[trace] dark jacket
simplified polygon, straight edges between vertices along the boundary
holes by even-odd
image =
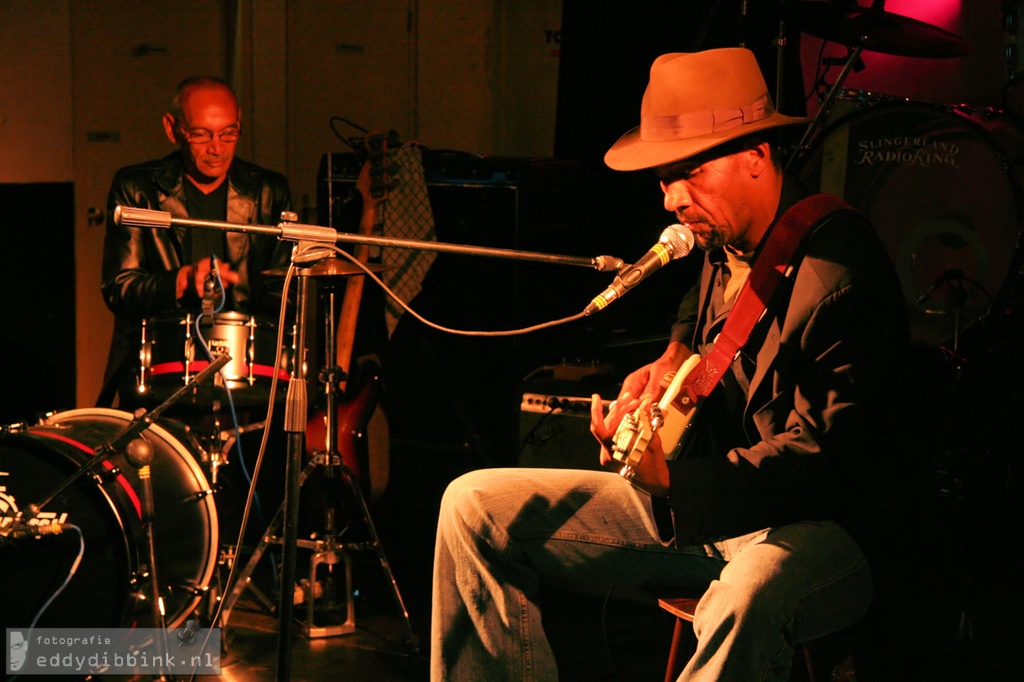
[[[107,306],[115,315],[115,326],[99,405],[110,405],[118,383],[124,381],[137,363],[140,324],[143,319],[179,312],[183,317],[187,308],[198,305],[198,300],[187,296],[181,302],[175,299],[176,276],[179,269],[188,262],[188,254],[183,252],[183,241],[188,228],[176,226],[168,230],[118,226],[112,219],[117,205],[166,211],[176,218],[188,218],[184,195],[184,167],[180,152],[175,152],[161,159],[122,168],[114,176],[107,203],[107,217],[101,289]],[[231,287],[227,309],[253,314],[274,311],[280,300],[279,293],[265,288],[261,271],[288,263],[289,245],[268,236],[229,232],[227,236],[227,253],[222,257],[240,277],[239,283]],[[290,190],[285,176],[235,158],[228,174],[227,222],[242,224],[278,225],[281,221],[281,213],[291,208]]]
[[[671,485],[670,500],[680,543],[701,543],[801,520],[833,519],[841,522],[863,544],[884,514],[901,474],[900,447],[896,434],[901,363],[905,360],[910,337],[906,308],[898,277],[884,246],[864,217],[852,210],[834,214],[806,237],[795,276],[780,287],[765,319],[760,320],[741,355],[697,413],[680,458],[670,462]],[[723,257],[720,250],[706,255],[699,288],[686,298],[672,336],[703,352],[721,329],[731,304],[709,318],[701,313],[715,294],[721,300]],[[803,194],[787,183],[777,218]]]

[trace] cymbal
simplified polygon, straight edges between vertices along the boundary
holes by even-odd
[[[793,14],[800,30],[816,37],[850,47],[862,45],[864,50],[908,57],[942,58],[961,57],[971,53],[971,45],[959,36],[941,28],[919,20],[885,11],[873,15],[869,7],[844,6],[829,2],[804,0],[795,4]]]
[[[363,270],[347,260],[331,257],[319,261],[307,268],[296,268],[296,274],[314,277],[343,277],[366,274]],[[287,272],[287,267],[264,270],[262,274],[269,276],[285,276]],[[381,264],[371,263],[365,266],[372,272],[376,273],[385,271],[390,268]]]

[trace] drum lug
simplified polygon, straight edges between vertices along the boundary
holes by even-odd
[[[27,431],[29,429],[29,425],[23,421],[5,425],[0,425],[0,436],[4,436]]]
[[[326,453],[321,451],[314,451],[312,458],[316,465],[326,466]],[[339,454],[334,454],[332,462],[332,466],[341,466],[343,462],[342,458]]]
[[[152,352],[151,343],[148,337],[146,319],[141,321],[141,335],[139,355],[140,365],[137,387],[138,393],[143,394],[147,391],[147,369],[151,366],[152,358]]]
[[[205,597],[209,592],[209,587],[202,587],[191,584],[183,584],[179,586],[179,590],[188,594],[194,597]]]
[[[114,467],[95,472],[91,476],[97,484],[102,485],[109,483],[122,474],[121,468],[115,466]]]
[[[216,491],[212,489],[206,489],[197,492],[186,499],[186,501],[194,502],[198,502],[203,500],[207,497],[216,494]]]
[[[191,314],[186,314],[185,322],[186,328],[184,344],[184,374],[183,379],[185,384],[188,384],[191,379],[191,365],[195,358],[195,344],[192,335],[193,320]]]
[[[251,387],[255,384],[254,368],[256,359],[255,354],[255,333],[256,325],[255,318],[251,317],[248,322],[249,334],[248,343],[246,351],[246,359],[248,370],[248,382]]]

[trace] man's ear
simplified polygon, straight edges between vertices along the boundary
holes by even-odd
[[[748,168],[753,177],[758,177],[765,172],[765,170],[773,165],[771,146],[769,142],[762,142],[756,146],[747,150]]]
[[[178,144],[179,142],[178,135],[176,129],[176,119],[171,113],[165,113],[162,120],[165,132],[169,140],[174,144]]]

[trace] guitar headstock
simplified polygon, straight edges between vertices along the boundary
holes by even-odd
[[[377,204],[387,199],[388,195],[397,183],[396,175],[398,170],[398,164],[394,161],[394,156],[401,143],[396,131],[392,130],[386,134],[371,131],[361,145],[360,151],[366,157],[356,182],[356,187],[362,196],[364,202]]]

